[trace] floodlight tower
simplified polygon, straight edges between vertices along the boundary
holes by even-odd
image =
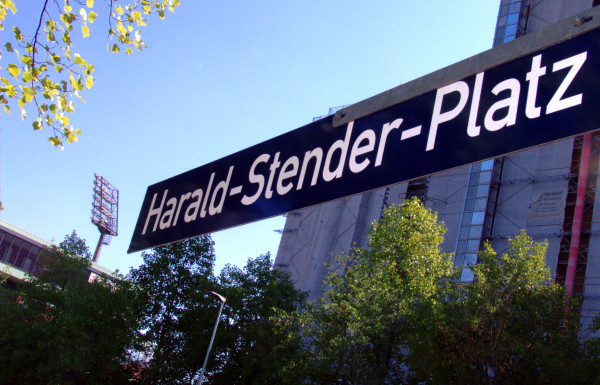
[[[110,244],[111,236],[118,236],[118,197],[119,193],[117,189],[113,186],[104,178],[95,174],[93,202],[92,207],[92,215],[91,222],[96,225],[101,234],[93,256],[93,262],[97,262],[101,246]]]

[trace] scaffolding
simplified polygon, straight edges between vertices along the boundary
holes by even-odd
[[[526,177],[514,178],[502,178],[502,171],[492,179],[492,187],[498,190],[504,187],[513,186],[512,190],[500,200],[497,193],[495,205],[486,215],[487,224],[484,238],[490,240],[507,239],[515,236],[517,232],[505,231],[496,232],[493,225],[499,214],[506,221],[511,222],[515,230],[530,226],[514,222],[510,213],[503,214],[506,205],[514,199],[524,199],[519,196],[524,189],[532,184],[557,181],[563,180],[567,182],[564,204],[562,224],[557,231],[547,232],[527,232],[532,238],[558,239],[559,244],[555,276],[556,282],[565,285],[570,295],[585,295],[585,279],[588,260],[589,245],[591,237],[599,235],[599,231],[593,229],[593,214],[597,187],[598,167],[600,156],[600,131],[576,137],[573,141],[570,167],[566,171],[543,176],[535,175],[535,171],[526,168],[507,157],[502,158],[503,163],[510,162],[512,167],[520,169],[530,175]]]
[[[556,281],[565,285],[569,295],[583,295],[585,290],[585,278],[587,266],[590,237],[592,231],[593,211],[595,200],[596,183],[598,171],[598,162],[600,154],[600,134],[596,132],[583,135],[575,138],[573,148],[571,171],[572,176],[569,181],[563,226],[564,235],[561,240],[556,273]]]

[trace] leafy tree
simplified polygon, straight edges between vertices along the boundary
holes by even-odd
[[[116,277],[99,276],[88,282],[90,262],[86,259],[66,255],[60,247],[53,247],[41,254],[39,274],[26,280],[14,290],[3,288],[0,292],[0,384],[42,383],[47,384],[81,384],[126,383],[127,377],[125,366],[129,359],[129,352],[134,343],[139,320],[138,291],[129,281]]]
[[[23,119],[27,118],[27,106],[32,106],[35,111],[32,126],[36,131],[48,125],[53,131],[49,139],[52,145],[63,148],[63,139],[69,144],[78,140],[81,131],[70,123],[69,117],[75,110],[75,98],[82,100],[81,93],[92,87],[95,81],[93,77],[94,65],[83,58],[74,48],[79,39],[74,35],[80,33],[83,38],[90,36],[91,29],[99,15],[96,11],[104,12],[95,8],[95,0],[39,0],[39,17],[26,26],[12,25],[12,37],[7,40],[7,35],[3,35],[2,60],[9,60],[0,77],[0,103],[4,108],[4,112],[9,113],[17,107]],[[141,36],[141,28],[147,25],[147,18],[154,14],[163,19],[167,10],[172,11],[179,5],[179,0],[142,0],[131,3],[122,4],[115,0],[104,0],[108,14],[102,20],[108,19],[108,35],[111,40],[107,47],[113,53],[124,51],[130,55],[134,49],[141,51],[145,46]],[[0,0],[0,30],[4,30],[8,12],[17,13],[17,0]]]
[[[586,360],[590,363],[585,369],[590,380],[589,383],[597,384],[600,383],[600,315],[597,315],[594,319],[588,330],[585,330],[586,334],[591,332],[591,335],[585,335],[584,348],[585,346]]]
[[[90,260],[92,259],[92,255],[89,248],[86,243],[84,239],[80,238],[77,234],[74,229],[71,234],[66,236],[64,240],[58,244],[64,253],[70,256],[78,256]]]
[[[159,247],[142,254],[144,262],[140,267],[131,271],[129,277],[147,295],[143,326],[147,360],[141,376],[141,382],[151,384],[188,384],[201,369],[212,333],[220,302],[207,293],[214,291],[227,298],[207,367],[207,376],[213,384],[231,384],[268,383],[277,372],[277,360],[264,358],[279,342],[269,318],[277,309],[292,311],[304,301],[305,295],[294,289],[293,284],[286,273],[271,269],[271,261],[269,253],[250,260],[243,269],[227,265],[218,278],[213,275],[214,254],[213,243],[210,236],[202,236],[173,244]]]
[[[213,375],[212,384],[254,384],[279,383],[278,375],[280,366],[292,358],[296,350],[276,350],[283,337],[275,333],[273,316],[279,311],[290,312],[302,307],[306,299],[306,294],[295,289],[288,273],[272,269],[271,255],[267,253],[254,259],[249,259],[244,269],[229,265],[224,268],[219,278],[220,287],[218,292],[227,297],[223,328],[219,332],[218,343],[215,347],[216,367],[221,369]]]
[[[550,281],[550,275],[545,263],[546,243],[535,243],[523,232],[510,241],[509,249],[499,257],[487,244],[479,256],[480,264],[474,266],[475,282],[456,289],[444,303],[442,316],[426,328],[421,328],[420,344],[412,344],[411,368],[416,372],[417,379],[435,384],[457,383],[462,384],[518,384],[547,383],[564,384],[588,383],[589,372],[583,369],[588,364],[583,347],[579,340],[579,314],[573,310],[575,303],[568,300],[564,288]]]
[[[296,356],[281,367],[282,384],[397,384],[404,383],[427,384],[519,384],[523,383],[566,384],[589,383],[598,378],[600,344],[596,338],[583,345],[579,339],[580,324],[575,302],[568,299],[563,288],[550,282],[549,272],[545,265],[546,243],[535,243],[524,233],[511,240],[509,250],[498,256],[488,244],[479,255],[481,263],[473,267],[475,282],[462,285],[449,257],[439,251],[445,227],[437,223],[435,214],[427,210],[415,199],[390,208],[371,228],[369,249],[355,248],[352,254],[338,256],[339,266],[327,278],[325,295],[302,312],[283,312],[278,319],[278,331],[281,336],[279,349],[296,350]]]
[[[401,206],[391,206],[380,220],[375,223],[369,233],[369,249],[356,248],[351,255],[342,254],[338,259],[341,272],[332,271],[325,282],[330,288],[323,297],[305,311],[285,315],[280,319],[281,333],[287,337],[286,341],[291,347],[300,344],[301,348],[296,359],[289,362],[282,370],[289,375],[290,383],[369,384],[398,383],[403,382],[407,374],[406,366],[407,350],[410,335],[415,332],[413,326],[415,309],[425,303],[438,303],[453,272],[451,256],[441,253],[440,247],[445,229],[442,224],[437,223],[435,214],[425,209],[418,200],[414,199]]]
[[[141,266],[130,271],[129,277],[144,293],[146,298],[142,328],[144,335],[145,352],[149,359],[142,373],[141,382],[151,384],[189,384],[193,376],[201,367],[215,320],[218,305],[206,292],[217,291],[217,283],[213,274],[214,256],[213,240],[208,236],[202,236],[156,248],[142,254],[144,262]]]
[[[211,236],[204,236],[157,248],[143,254],[144,264],[130,271],[128,280],[116,277],[99,277],[89,280],[90,261],[77,255],[88,248],[74,231],[58,246],[50,249],[39,257],[38,275],[13,290],[3,286],[0,296],[0,384],[20,383],[75,384],[133,383],[150,384],[188,384],[202,366],[220,303],[207,293],[214,290],[227,297],[227,306],[220,321],[220,328],[212,353],[209,368],[211,384],[277,383],[279,364],[297,351],[277,348],[279,360],[263,358],[276,349],[283,337],[276,334],[270,317],[277,311],[294,311],[307,297],[295,289],[287,274],[272,269],[269,254],[250,260],[244,270],[228,265],[218,279],[213,273],[214,251]]]

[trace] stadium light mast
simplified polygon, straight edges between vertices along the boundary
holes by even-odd
[[[93,262],[97,262],[102,244],[109,245],[112,236],[118,236],[118,201],[119,191],[104,178],[95,174],[94,187],[93,189],[94,193],[93,197],[91,222],[96,225],[100,233],[100,237],[92,259]]]

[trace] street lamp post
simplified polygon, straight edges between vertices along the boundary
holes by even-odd
[[[226,298],[222,296],[215,292],[209,292],[219,299],[221,303],[218,314],[212,334],[208,348],[200,374],[197,382],[195,383],[201,385],[204,381],[204,374],[208,359],[209,355],[217,329],[219,321]],[[194,382],[192,380],[192,385]]]

